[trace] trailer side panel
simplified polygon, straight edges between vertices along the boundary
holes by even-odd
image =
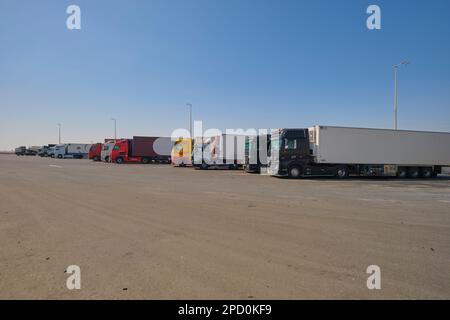
[[[446,133],[411,131],[376,129],[354,128],[335,127],[327,126],[316,126],[310,129],[314,132],[313,148],[317,163],[352,164],[391,164],[407,166],[450,166],[450,133]]]

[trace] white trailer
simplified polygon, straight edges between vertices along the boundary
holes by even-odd
[[[351,174],[371,176],[392,176],[418,178],[418,177],[429,178],[442,172],[442,168],[450,166],[450,133],[380,129],[341,127],[317,125],[308,129],[281,129],[272,131],[272,152],[270,170],[272,174],[281,175],[288,175],[292,177],[320,175],[335,175],[343,178]]]
[[[325,126],[315,126],[309,129],[310,142],[313,153],[317,163],[367,164],[389,164],[407,166],[450,166],[450,133],[414,131],[379,129],[352,128]]]

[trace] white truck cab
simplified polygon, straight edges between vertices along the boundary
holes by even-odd
[[[116,143],[115,141],[112,141],[105,143],[102,148],[101,155],[101,161],[106,162],[110,162],[111,160],[111,152],[114,147]]]
[[[65,144],[59,144],[54,147],[54,157],[57,158],[61,159],[65,157],[66,153],[66,149],[67,145]]]

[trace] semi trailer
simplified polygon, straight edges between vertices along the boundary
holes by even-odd
[[[194,163],[193,165],[195,169],[237,169],[241,168],[244,162],[245,146],[245,135],[238,135],[222,134],[217,136],[207,137],[198,137],[194,139]]]
[[[88,158],[89,150],[91,146],[91,144],[76,144],[71,143],[67,144],[60,144],[55,146],[55,150],[54,155],[57,158],[61,159],[65,158],[82,159]]]
[[[155,163],[171,163],[171,154],[173,147],[173,143],[170,137],[150,137],[134,136],[133,139],[122,139],[116,142],[111,152],[111,161],[118,164],[129,163],[140,163],[144,164]]]
[[[268,135],[246,136],[245,141],[245,150],[244,163],[243,167],[245,172],[252,173],[261,173],[261,169],[267,168],[268,160],[268,156],[270,153],[270,134]]]
[[[306,129],[280,129],[272,130],[271,141],[271,153],[268,170],[269,174],[276,176],[288,176],[292,178],[311,176],[333,176],[343,179],[350,175],[367,176],[387,176],[403,178],[430,178],[442,172],[442,167],[450,167],[450,133],[400,130],[357,128],[316,125]]]

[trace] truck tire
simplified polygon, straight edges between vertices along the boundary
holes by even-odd
[[[94,156],[93,161],[98,162],[100,160],[98,156]]]
[[[119,164],[123,164],[124,163],[124,159],[122,157],[118,157],[117,159],[116,157],[116,163]]]
[[[302,171],[301,167],[297,165],[294,165],[290,167],[289,166],[288,173],[289,178],[293,179],[297,179],[301,177],[302,173]]]
[[[404,179],[408,177],[408,169],[405,167],[399,167],[397,171],[397,177],[401,179]]]
[[[150,159],[145,157],[143,159],[142,157],[141,163],[144,164],[149,164],[150,163]]]
[[[62,159],[63,157],[61,154],[57,156],[58,159]]]
[[[433,172],[432,168],[428,167],[425,167],[420,169],[420,177],[425,179],[429,179],[433,177]]]
[[[110,162],[110,157],[108,156],[105,157],[105,162]]]
[[[408,177],[412,179],[416,179],[420,177],[420,173],[419,168],[415,167],[410,167],[408,170]]]
[[[346,166],[338,166],[336,170],[336,172],[335,176],[339,179],[345,179],[349,177],[349,168]]]

